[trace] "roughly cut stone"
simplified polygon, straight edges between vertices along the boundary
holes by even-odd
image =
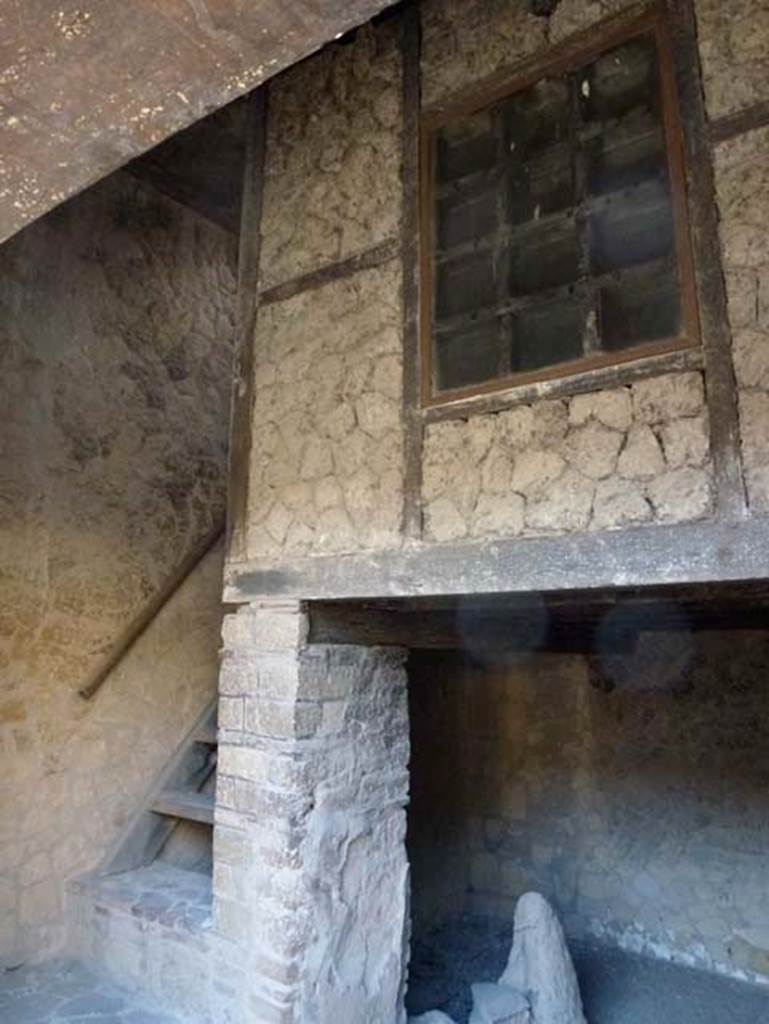
[[[699,518],[705,515],[710,509],[710,485],[708,476],[704,470],[688,467],[669,471],[648,484],[648,495],[659,516],[669,521],[681,521]]]
[[[418,1016],[410,1016],[408,1019],[408,1024],[454,1024],[453,1019],[443,1012],[439,1010],[432,1010]]]
[[[534,417],[530,406],[522,406],[500,413],[497,418],[498,426],[498,434],[501,440],[514,448],[522,448],[529,444],[532,437],[534,425]]]
[[[471,531],[473,535],[517,535],[521,533],[524,523],[524,500],[520,495],[513,493],[505,496],[486,494],[480,495],[472,520]]]
[[[677,420],[663,426],[661,432],[661,437],[666,460],[670,468],[678,468],[685,465],[700,466],[705,462],[709,449],[709,439],[706,418],[703,414],[696,417]]]
[[[566,443],[566,451],[569,462],[582,474],[596,480],[609,476],[615,469],[617,458],[623,439],[622,434],[596,423],[590,423],[570,433]]]
[[[618,527],[648,521],[652,515],[652,509],[645,497],[641,485],[633,481],[613,478],[597,483],[593,507],[593,524],[597,529]]]
[[[427,506],[427,528],[430,536],[437,541],[447,541],[457,539],[466,535],[467,529],[466,522],[453,502],[447,498],[439,498]]]
[[[565,467],[565,463],[562,457],[553,451],[532,449],[522,453],[516,460],[512,476],[512,489],[527,496],[538,494],[550,484],[558,479]]]
[[[646,424],[656,424],[680,417],[696,415],[704,405],[704,388],[701,374],[696,371],[678,374],[670,374],[638,382],[632,386],[633,401],[636,417]]]
[[[766,332],[752,329],[742,329],[736,331],[733,338],[733,354],[735,373],[739,385],[743,387],[757,387],[769,388],[769,336]]]
[[[565,402],[558,400],[542,401],[531,407],[533,423],[532,439],[534,444],[546,448],[559,442],[564,438],[568,427],[568,410]]]
[[[734,268],[725,271],[729,318],[733,330],[754,325],[757,313],[759,300],[757,275],[754,270]]]
[[[586,1024],[576,976],[560,923],[554,911],[545,898],[538,893],[530,892],[521,897],[516,908],[514,923],[514,940],[507,966],[499,980],[500,984],[527,994],[530,1000],[532,1024]]]
[[[595,483],[568,467],[552,488],[535,501],[528,504],[525,519],[527,526],[537,530],[579,530],[587,527],[591,513]]]
[[[514,990],[506,985],[489,983],[472,984],[473,1007],[468,1024],[529,1024],[531,1019],[528,999],[519,991]]]
[[[627,443],[618,460],[618,471],[620,476],[631,479],[651,479],[665,470],[664,458],[657,439],[649,426],[641,425],[632,430],[628,436]]]
[[[576,426],[582,425],[592,418],[615,430],[625,431],[630,427],[632,420],[632,404],[630,392],[626,387],[612,390],[574,396],[570,404],[569,413],[570,423]]]

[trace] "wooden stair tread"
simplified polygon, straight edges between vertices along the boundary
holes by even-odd
[[[213,825],[214,819],[214,795],[207,793],[177,790],[164,790],[154,799],[151,806],[153,812],[166,816],[179,818]]]

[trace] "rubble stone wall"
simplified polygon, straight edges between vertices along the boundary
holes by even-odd
[[[299,287],[298,293],[260,307],[255,342],[255,408],[249,499],[248,557],[267,562],[298,556],[393,548],[402,545],[401,522],[404,496],[401,271],[396,259],[382,266]],[[455,418],[414,425],[423,443],[422,523],[425,542],[607,529],[708,518],[714,511],[713,474],[704,372],[661,372],[656,378],[568,398],[541,398],[491,414],[464,410]],[[399,236],[401,217],[401,63],[397,18],[364,29],[278,77],[270,88],[261,263],[262,289],[289,283]],[[766,261],[758,226],[767,202],[764,187],[765,129],[720,148],[717,156],[720,203],[749,498],[757,511],[768,500],[763,438],[767,413],[760,366],[764,326],[763,265]],[[535,16],[525,3],[425,0],[422,5],[422,104],[431,105],[632,5],[624,0],[561,1],[549,18]],[[761,9],[755,39],[744,29],[749,20],[743,0],[722,5],[700,0],[696,5],[708,114],[716,118],[763,97],[765,57]],[[728,94],[730,67],[737,66],[741,87]]]
[[[219,715],[220,731],[214,847],[214,923],[223,936],[248,951],[250,970],[242,993],[255,1019],[350,1024],[404,1024],[403,974],[407,953],[407,862],[404,842],[409,750],[404,652],[394,649],[306,645],[306,614],[296,604],[245,606],[225,620]]]
[[[400,267],[393,261],[381,267],[368,270],[264,307],[259,314],[255,353],[256,417],[253,425],[249,509],[249,554],[261,558],[397,546],[399,542],[403,487],[401,298]]]
[[[626,387],[581,395],[565,400],[543,400],[501,412],[429,425],[425,437],[423,490],[426,537],[438,541],[499,535],[526,535],[558,531],[616,528],[657,521],[672,522],[706,517],[711,509],[709,438],[702,374],[692,372],[645,380]]]
[[[555,904],[571,936],[597,937],[632,950],[766,982],[769,978],[769,894],[765,852],[769,843],[769,800],[767,796],[767,633],[647,634],[636,655],[604,663],[601,679],[615,681],[613,693],[592,686],[593,670],[584,655],[525,654],[506,665],[468,666],[458,655],[412,654],[409,664],[412,752],[409,833],[414,931],[416,938],[460,910],[512,921],[516,899],[526,890],[540,890]]]
[[[769,6],[762,0],[695,0],[704,89],[708,115],[712,119],[737,112],[769,98]]]
[[[270,86],[260,275],[265,288],[354,255],[398,234],[400,220],[401,100],[401,70],[397,21],[375,27],[363,26],[351,40],[332,45],[278,77]]]
[[[64,881],[96,865],[215,690],[222,556],[208,561],[175,606],[113,675],[92,703],[83,702],[76,691],[103,662],[104,651],[225,509],[235,244],[226,233],[126,175],[117,174],[74,199],[6,243],[0,251],[0,590],[0,807],[0,965],[45,955],[64,938]]]

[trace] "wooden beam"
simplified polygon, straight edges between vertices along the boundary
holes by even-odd
[[[426,423],[497,412],[522,404],[528,404],[544,399],[562,398],[607,389],[628,386],[637,381],[666,374],[703,369],[703,358],[701,348],[691,348],[651,356],[634,362],[609,366],[573,374],[567,377],[542,380],[533,383],[516,385],[508,390],[448,402],[423,409],[422,415]]]
[[[205,535],[190,550],[115,640],[110,643],[103,651],[103,660],[96,670],[92,672],[77,693],[86,701],[93,698],[112,672],[142,635],[165,605],[182,585],[203,559],[221,539],[224,533],[224,523],[218,520]]]
[[[462,651],[485,658],[525,653],[590,653],[596,649],[601,619],[595,617],[576,623],[562,616],[551,615],[543,605],[537,604],[503,610],[488,611],[468,605],[442,610],[380,610],[359,602],[309,603],[310,627],[309,642],[319,644],[351,644],[367,646],[394,646],[417,649]],[[603,646],[624,651],[631,649],[635,639],[632,629],[613,629]]]
[[[724,116],[711,122],[709,130],[711,143],[715,145],[728,141],[741,135],[763,127],[769,126],[769,101],[763,101],[733,113]]]
[[[319,288],[338,280],[354,275],[364,270],[376,268],[394,259],[400,251],[399,239],[393,238],[386,240],[348,258],[328,264],[265,290],[259,294],[259,305],[266,305],[285,301],[301,293]]]
[[[420,68],[421,46],[421,25],[419,8],[413,0],[403,10],[401,23],[402,89],[403,118],[402,125],[402,201],[401,246],[403,319],[404,502],[402,517],[402,533],[409,539],[420,539],[422,532],[422,512],[421,507],[423,424],[420,413],[419,398],[421,390],[419,344],[419,284],[420,220],[419,216],[420,174],[419,165],[421,86]]]
[[[705,362],[705,377],[717,515],[727,518],[735,518],[746,514],[747,505],[740,456],[740,441],[736,385],[731,350],[732,341],[728,318],[718,225],[712,155],[701,85],[701,72],[696,32],[696,21],[692,0],[667,0],[686,154],[689,216],[694,251],[702,345]]]
[[[228,565],[225,572],[225,600],[238,604],[277,595],[308,600],[471,594],[552,592],[621,587],[640,587],[675,584],[769,579],[769,517],[756,517],[743,520],[715,520],[685,524],[649,526],[620,531],[590,532],[563,536],[490,540],[438,545],[416,544],[402,550],[299,558],[283,563],[242,562]]]
[[[254,360],[253,351],[258,305],[258,279],[261,242],[261,228],[266,135],[266,122],[268,114],[267,89],[265,85],[249,97],[246,121],[246,142],[239,238],[235,352],[230,429],[228,499],[227,506],[227,558],[232,559],[244,558],[246,543],[254,388]]]

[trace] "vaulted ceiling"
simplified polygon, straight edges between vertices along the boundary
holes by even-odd
[[[65,0],[0,0],[0,242],[56,205],[178,131],[256,87],[261,82],[389,6],[389,0]]]

